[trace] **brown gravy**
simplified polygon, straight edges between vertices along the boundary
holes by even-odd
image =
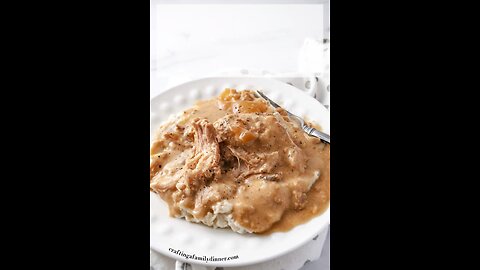
[[[276,232],[284,232],[289,230],[296,226],[307,222],[311,219],[321,214],[328,208],[330,199],[330,146],[325,144],[325,147],[321,154],[323,159],[329,161],[324,164],[321,176],[312,187],[308,194],[308,200],[305,208],[298,210],[289,209],[284,214],[281,220],[276,223],[268,230],[261,234],[267,235]]]
[[[223,199],[233,201],[233,217],[242,226],[256,233],[267,234],[274,232],[286,231],[322,213],[328,208],[330,197],[330,146],[313,137],[309,137],[295,124],[289,120],[284,111],[278,109],[275,123],[272,114],[276,111],[264,101],[253,97],[253,93],[249,91],[239,92],[227,89],[217,98],[199,102],[193,107],[185,111],[175,124],[176,128],[172,131],[171,124],[160,128],[159,134],[151,149],[151,190],[159,194],[169,205],[170,215],[195,220],[203,220],[215,204]],[[199,136],[199,132],[206,136],[214,126],[217,138],[196,145],[192,135]],[[196,157],[204,163],[191,164],[199,151],[196,147],[204,147],[207,155]],[[196,120],[197,132],[189,134],[185,131]],[[222,160],[233,154],[236,158],[234,164],[227,164]],[[256,171],[252,175],[241,178],[240,171]],[[244,124],[236,126],[230,123],[240,120]],[[253,161],[259,156],[263,158],[255,166]],[[201,171],[203,164],[211,165],[206,171]],[[312,185],[313,176],[318,172],[320,175]],[[241,159],[241,155],[246,155],[252,159]],[[189,184],[188,177],[195,179]],[[260,118],[263,125],[257,124]],[[228,128],[223,125],[221,119],[225,122]]]

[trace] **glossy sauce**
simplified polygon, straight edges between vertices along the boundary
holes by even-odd
[[[237,180],[238,174],[231,171],[221,173],[222,177],[217,179],[199,191],[196,197],[186,198],[184,194],[182,204],[194,209],[193,213],[198,218],[204,217],[212,206],[220,200],[231,200],[233,204],[233,216],[240,225],[251,229],[257,233],[267,234],[279,231],[287,231],[296,226],[305,222],[322,213],[328,208],[330,196],[330,146],[323,143],[318,139],[307,135],[294,123],[290,121],[284,111],[277,109],[283,123],[276,123],[271,115],[276,111],[263,100],[253,99],[251,95],[227,89],[217,98],[199,102],[193,107],[185,111],[179,124],[188,124],[192,119],[205,118],[212,124],[230,115],[244,114],[245,124],[231,127],[228,132],[227,140],[228,144],[248,153],[264,155],[265,166],[258,165],[260,169],[268,167],[269,163],[273,166],[267,169],[269,174],[254,175],[241,181]],[[173,189],[167,189],[159,195],[168,203],[171,216],[179,216],[178,198]],[[256,126],[255,119],[263,119],[265,126],[282,125],[285,129],[273,128],[263,131]],[[170,157],[162,158],[162,163],[173,163],[168,169],[183,164],[185,160],[174,160]],[[184,146],[180,145],[174,151],[176,156],[183,151],[191,151],[189,145]],[[158,165],[154,162],[151,166],[151,177],[163,169],[158,169]],[[247,170],[246,163],[255,161],[255,159],[242,161],[238,160],[238,166],[242,162],[241,172]],[[152,148],[152,155],[156,154],[162,147],[154,144]],[[317,180],[312,178],[317,171],[321,172]],[[264,180],[273,174],[273,180]],[[294,162],[287,162],[292,155]],[[215,125],[219,131],[222,125]],[[284,135],[286,129],[290,135]],[[316,181],[312,184],[312,179]]]
[[[324,160],[322,166],[322,172],[319,179],[317,180],[308,193],[308,199],[305,208],[301,210],[288,209],[284,214],[281,220],[273,225],[271,229],[261,234],[269,234],[275,232],[284,232],[289,230],[296,226],[307,222],[311,219],[321,214],[329,207],[330,195],[330,145],[325,145],[323,150],[320,155],[323,156],[318,160]],[[319,153],[311,153],[315,155]]]

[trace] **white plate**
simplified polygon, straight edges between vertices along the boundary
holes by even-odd
[[[150,242],[151,248],[165,255],[182,261],[210,266],[219,266],[223,267],[248,265],[270,260],[294,250],[313,238],[323,230],[327,228],[330,220],[330,209],[306,223],[298,226],[287,232],[275,233],[265,236],[246,234],[239,234],[227,229],[214,229],[205,225],[191,223],[184,220],[169,217],[167,205],[155,193],[150,193]],[[320,125],[326,133],[330,133],[329,118],[329,113],[320,103],[297,88],[275,80],[263,78],[207,78],[186,83],[167,90],[151,100],[151,137],[160,124],[171,115],[179,112],[193,105],[196,100],[210,98],[217,95],[225,88],[234,88],[238,90],[250,89],[261,90],[269,97],[291,112],[300,116],[304,116]],[[238,258],[224,261],[206,261],[185,258],[185,256],[174,254],[171,250],[179,250],[185,254],[209,258],[222,258],[238,256]]]

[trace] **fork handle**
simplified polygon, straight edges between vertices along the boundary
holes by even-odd
[[[316,129],[312,127],[309,127],[305,129],[305,132],[309,135],[316,137],[320,139],[324,142],[330,144],[330,136],[327,134],[317,130]]]

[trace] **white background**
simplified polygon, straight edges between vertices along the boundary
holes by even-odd
[[[151,14],[151,96],[155,95],[165,87],[172,78],[180,81],[184,78],[199,78],[220,72],[245,69],[262,71],[266,70],[275,74],[297,72],[299,51],[306,38],[323,39],[324,27],[324,4],[230,4],[226,5],[212,4],[161,4],[165,1],[152,1]]]

